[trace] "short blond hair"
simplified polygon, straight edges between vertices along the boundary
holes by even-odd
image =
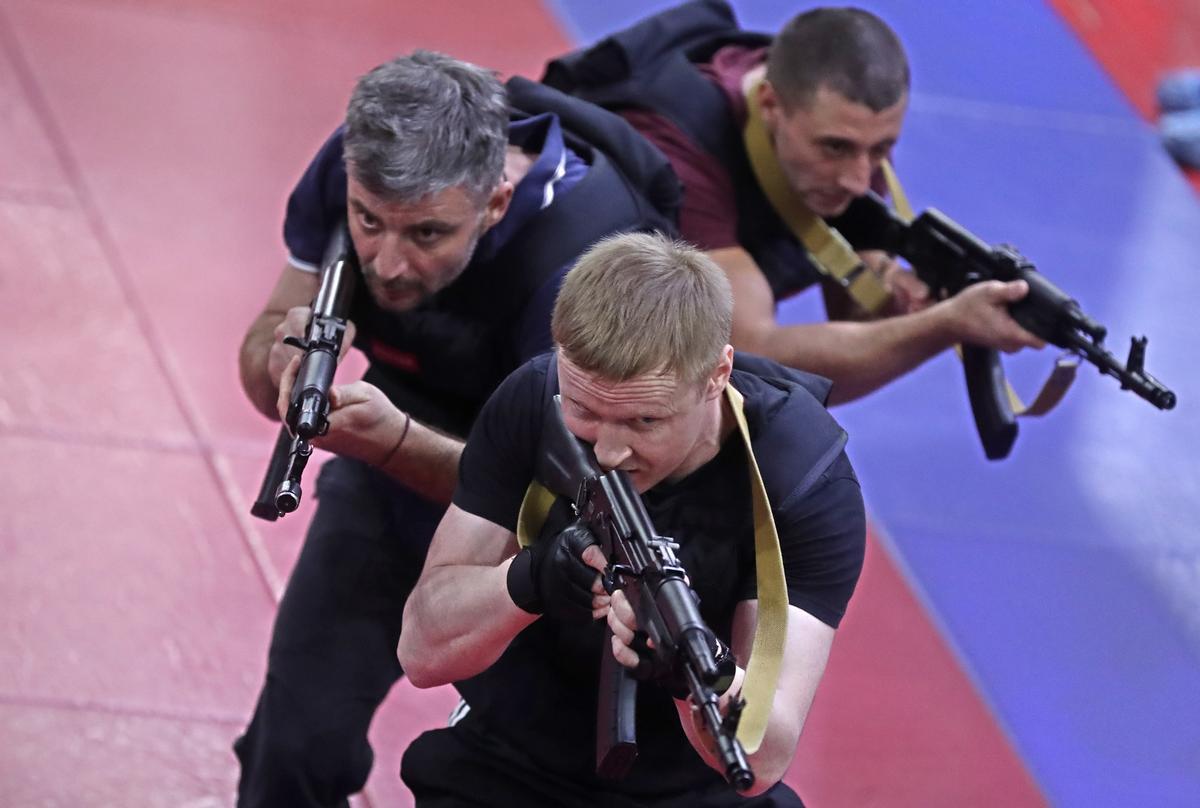
[[[552,319],[552,337],[571,362],[586,371],[616,382],[653,372],[672,372],[681,380],[700,383],[711,374],[730,338],[732,323],[732,291],[723,271],[704,253],[687,244],[657,234],[630,233],[608,237],[587,250],[566,275],[556,301]]]

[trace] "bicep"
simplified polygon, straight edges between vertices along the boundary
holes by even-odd
[[[517,552],[516,534],[506,528],[451,504],[435,531],[426,560],[426,571],[439,567],[466,566],[496,566]]]
[[[286,315],[287,311],[298,306],[307,306],[312,303],[319,289],[321,275],[300,269],[290,264],[286,264],[264,306],[263,314],[273,314]]]
[[[783,708],[785,714],[795,716],[797,720],[795,731],[798,738],[819,683],[824,672],[835,633],[834,629],[806,611],[793,606],[788,606],[788,624],[783,661],[776,698]]]
[[[793,753],[818,685],[824,672],[836,630],[799,607],[787,606],[787,626],[782,663],[773,705],[771,721],[773,734],[782,733],[791,744]],[[748,662],[758,615],[757,600],[739,602],[735,611],[732,634],[732,648],[745,667]]]

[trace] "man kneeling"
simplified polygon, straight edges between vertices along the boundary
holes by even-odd
[[[866,524],[859,485],[844,451],[845,435],[824,408],[829,382],[731,349],[731,291],[722,270],[701,252],[658,236],[626,235],[606,239],[589,250],[566,276],[553,312],[554,353],[535,358],[510,375],[487,402],[464,449],[454,501],[437,529],[422,575],[405,609],[399,661],[417,688],[454,682],[466,701],[452,727],[423,734],[406,752],[402,773],[420,805],[800,805],[798,797],[780,781],[791,762],[835,633],[862,568]],[[741,693],[761,715],[762,742],[746,744],[756,778],[749,804],[726,783],[688,700],[653,682],[641,687],[637,703],[638,756],[626,778],[602,781],[594,773],[597,687],[602,652],[631,668],[637,664],[636,617],[622,591],[607,596],[598,576],[606,562],[598,546],[565,541],[572,513],[561,500],[551,509],[535,543],[518,553],[518,516],[529,485],[536,477],[541,427],[558,394],[566,429],[591,446],[601,469],[628,473],[659,534],[673,539],[706,623],[733,650],[738,666],[721,707]],[[770,625],[783,636],[780,672],[755,703],[745,675],[758,624]],[[755,500],[765,494],[773,520],[755,521]],[[603,647],[605,620],[615,635],[610,648]],[[779,595],[769,615],[767,587]]]

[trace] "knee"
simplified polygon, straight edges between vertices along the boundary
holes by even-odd
[[[234,747],[241,766],[241,781],[239,785],[239,806],[318,805],[335,805],[364,787],[373,763],[373,753],[364,732],[344,727],[314,730],[296,721],[277,721],[269,726],[259,721],[255,721]]]
[[[327,793],[340,798],[360,791],[364,788],[373,764],[373,751],[365,735],[338,731],[331,731],[312,735],[305,745],[299,762],[309,774],[314,784],[327,789]]]

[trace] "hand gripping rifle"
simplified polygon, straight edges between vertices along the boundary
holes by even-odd
[[[304,351],[292,391],[287,414],[279,433],[257,497],[251,508],[252,515],[271,522],[298,509],[302,493],[301,477],[312,452],[311,439],[325,433],[328,429],[329,393],[339,358],[357,273],[357,260],[345,224],[335,228],[326,249],[320,284],[304,339],[287,337],[284,342]]]
[[[1161,410],[1175,407],[1177,396],[1144,369],[1147,337],[1134,337],[1125,364],[1102,346],[1108,329],[1085,314],[1077,302],[1042,275],[1030,261],[1009,245],[990,246],[936,209],[928,209],[908,223],[898,216],[877,196],[870,193],[856,200],[835,226],[856,249],[881,249],[903,257],[937,298],[947,298],[980,281],[993,279],[1002,281],[1023,280],[1030,286],[1028,295],[1008,307],[1013,319],[1033,334],[1088,361],[1102,373],[1120,380],[1121,389],[1130,390]],[[963,361],[971,407],[988,459],[1006,458],[1016,437],[1017,426],[998,353],[995,349],[963,344]]]
[[[552,493],[570,498],[576,514],[596,537],[609,565],[602,577],[607,592],[623,588],[636,614],[639,628],[653,642],[647,653],[655,658],[645,669],[680,672],[691,699],[713,740],[727,780],[741,792],[751,787],[755,778],[736,732],[744,702],[738,697],[731,700],[726,717],[720,714],[718,693],[726,690],[732,680],[734,665],[718,660],[716,637],[700,616],[697,597],[687,582],[686,573],[675,554],[678,545],[668,538],[657,535],[641,499],[626,474],[618,469],[602,474],[590,448],[569,432],[562,419],[560,398],[556,395],[547,415],[539,445],[538,480]],[[610,779],[623,777],[637,756],[635,713],[637,679],[611,655],[611,630],[607,629],[601,655],[601,675],[597,714],[597,774]]]

